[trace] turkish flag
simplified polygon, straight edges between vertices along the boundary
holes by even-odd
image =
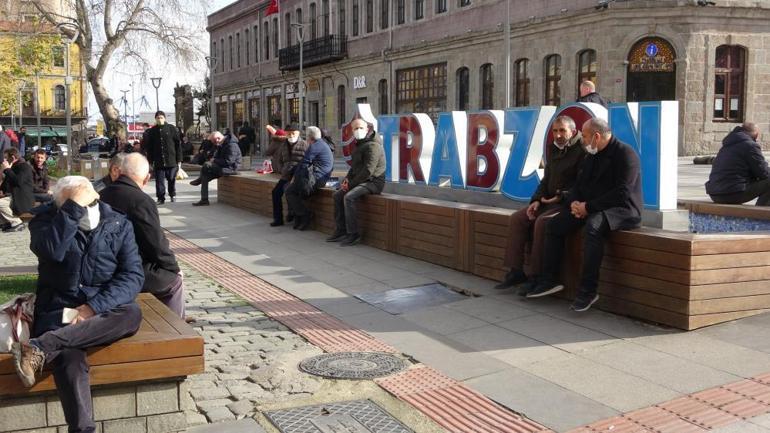
[[[266,10],[265,15],[266,17],[269,16],[273,14],[279,13],[279,9],[278,0],[271,0],[270,4]]]

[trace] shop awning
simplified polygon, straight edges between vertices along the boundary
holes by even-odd
[[[58,137],[66,139],[67,132],[66,131],[66,127],[62,126],[41,126],[39,132],[37,126],[27,126],[27,136],[32,137],[36,137],[39,135],[44,138],[49,137]]]

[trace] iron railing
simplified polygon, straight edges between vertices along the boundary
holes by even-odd
[[[347,37],[344,35],[327,35],[303,43],[303,66],[307,67],[331,62],[343,59],[347,56]],[[279,51],[279,66],[280,70],[295,70],[299,69],[300,63],[300,45],[296,44]]]

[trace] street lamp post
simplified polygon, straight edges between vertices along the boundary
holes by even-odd
[[[505,71],[506,75],[505,90],[505,108],[509,108],[511,105],[511,57],[511,35],[510,30],[511,26],[510,17],[510,0],[506,0],[506,15],[504,36],[505,38]]]
[[[72,142],[72,129],[71,96],[71,90],[72,78],[70,74],[70,50],[71,44],[77,40],[80,34],[80,28],[75,22],[68,22],[64,23],[60,23],[57,27],[64,36],[65,44],[65,107],[66,123],[67,145],[67,175],[71,174]],[[68,27],[74,33],[68,36],[61,29]]]
[[[127,99],[127,95],[130,90],[120,90],[121,93],[123,93],[124,111],[124,121],[126,124],[127,130],[128,128],[127,109],[128,103]]]
[[[299,97],[300,101],[299,116],[299,127],[301,130],[304,126],[303,121],[305,107],[304,104],[304,93],[303,70],[303,44],[304,40],[303,35],[303,29],[306,25],[303,23],[292,23],[291,26],[297,29],[298,38],[299,42],[299,79],[298,77],[299,85]]]
[[[216,124],[214,96],[214,80],[213,73],[216,67],[218,60],[216,57],[211,56],[207,56],[206,58],[209,71],[209,76],[210,86],[211,92],[209,98],[209,119],[210,117],[209,125],[209,129],[212,133],[216,128]]]
[[[152,84],[156,91],[156,111],[159,111],[159,88],[161,84],[162,78],[163,77],[152,77],[151,80]]]

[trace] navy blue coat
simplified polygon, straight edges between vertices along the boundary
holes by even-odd
[[[231,135],[226,135],[222,144],[217,148],[212,162],[222,168],[225,173],[230,174],[237,171],[241,164],[242,160],[242,154],[237,140]]]
[[[316,180],[327,179],[330,177],[333,170],[334,158],[331,148],[327,142],[322,139],[318,139],[309,146],[305,153],[302,163],[304,165],[313,167],[313,172]]]
[[[768,165],[762,153],[759,145],[740,125],[724,138],[723,144],[713,162],[709,180],[705,185],[708,195],[715,195],[737,193],[745,191],[748,183],[768,178],[769,174]]]
[[[69,199],[58,209],[53,203],[34,209],[36,216],[30,221],[31,249],[38,258],[38,278],[33,335],[37,336],[45,332],[62,327],[61,319],[63,307],[74,308],[87,303],[97,315],[121,305],[133,302],[143,286],[144,274],[132,226],[125,216],[113,210],[105,203],[99,202],[101,216],[99,226],[88,234],[78,229],[78,222],[87,210]]]

